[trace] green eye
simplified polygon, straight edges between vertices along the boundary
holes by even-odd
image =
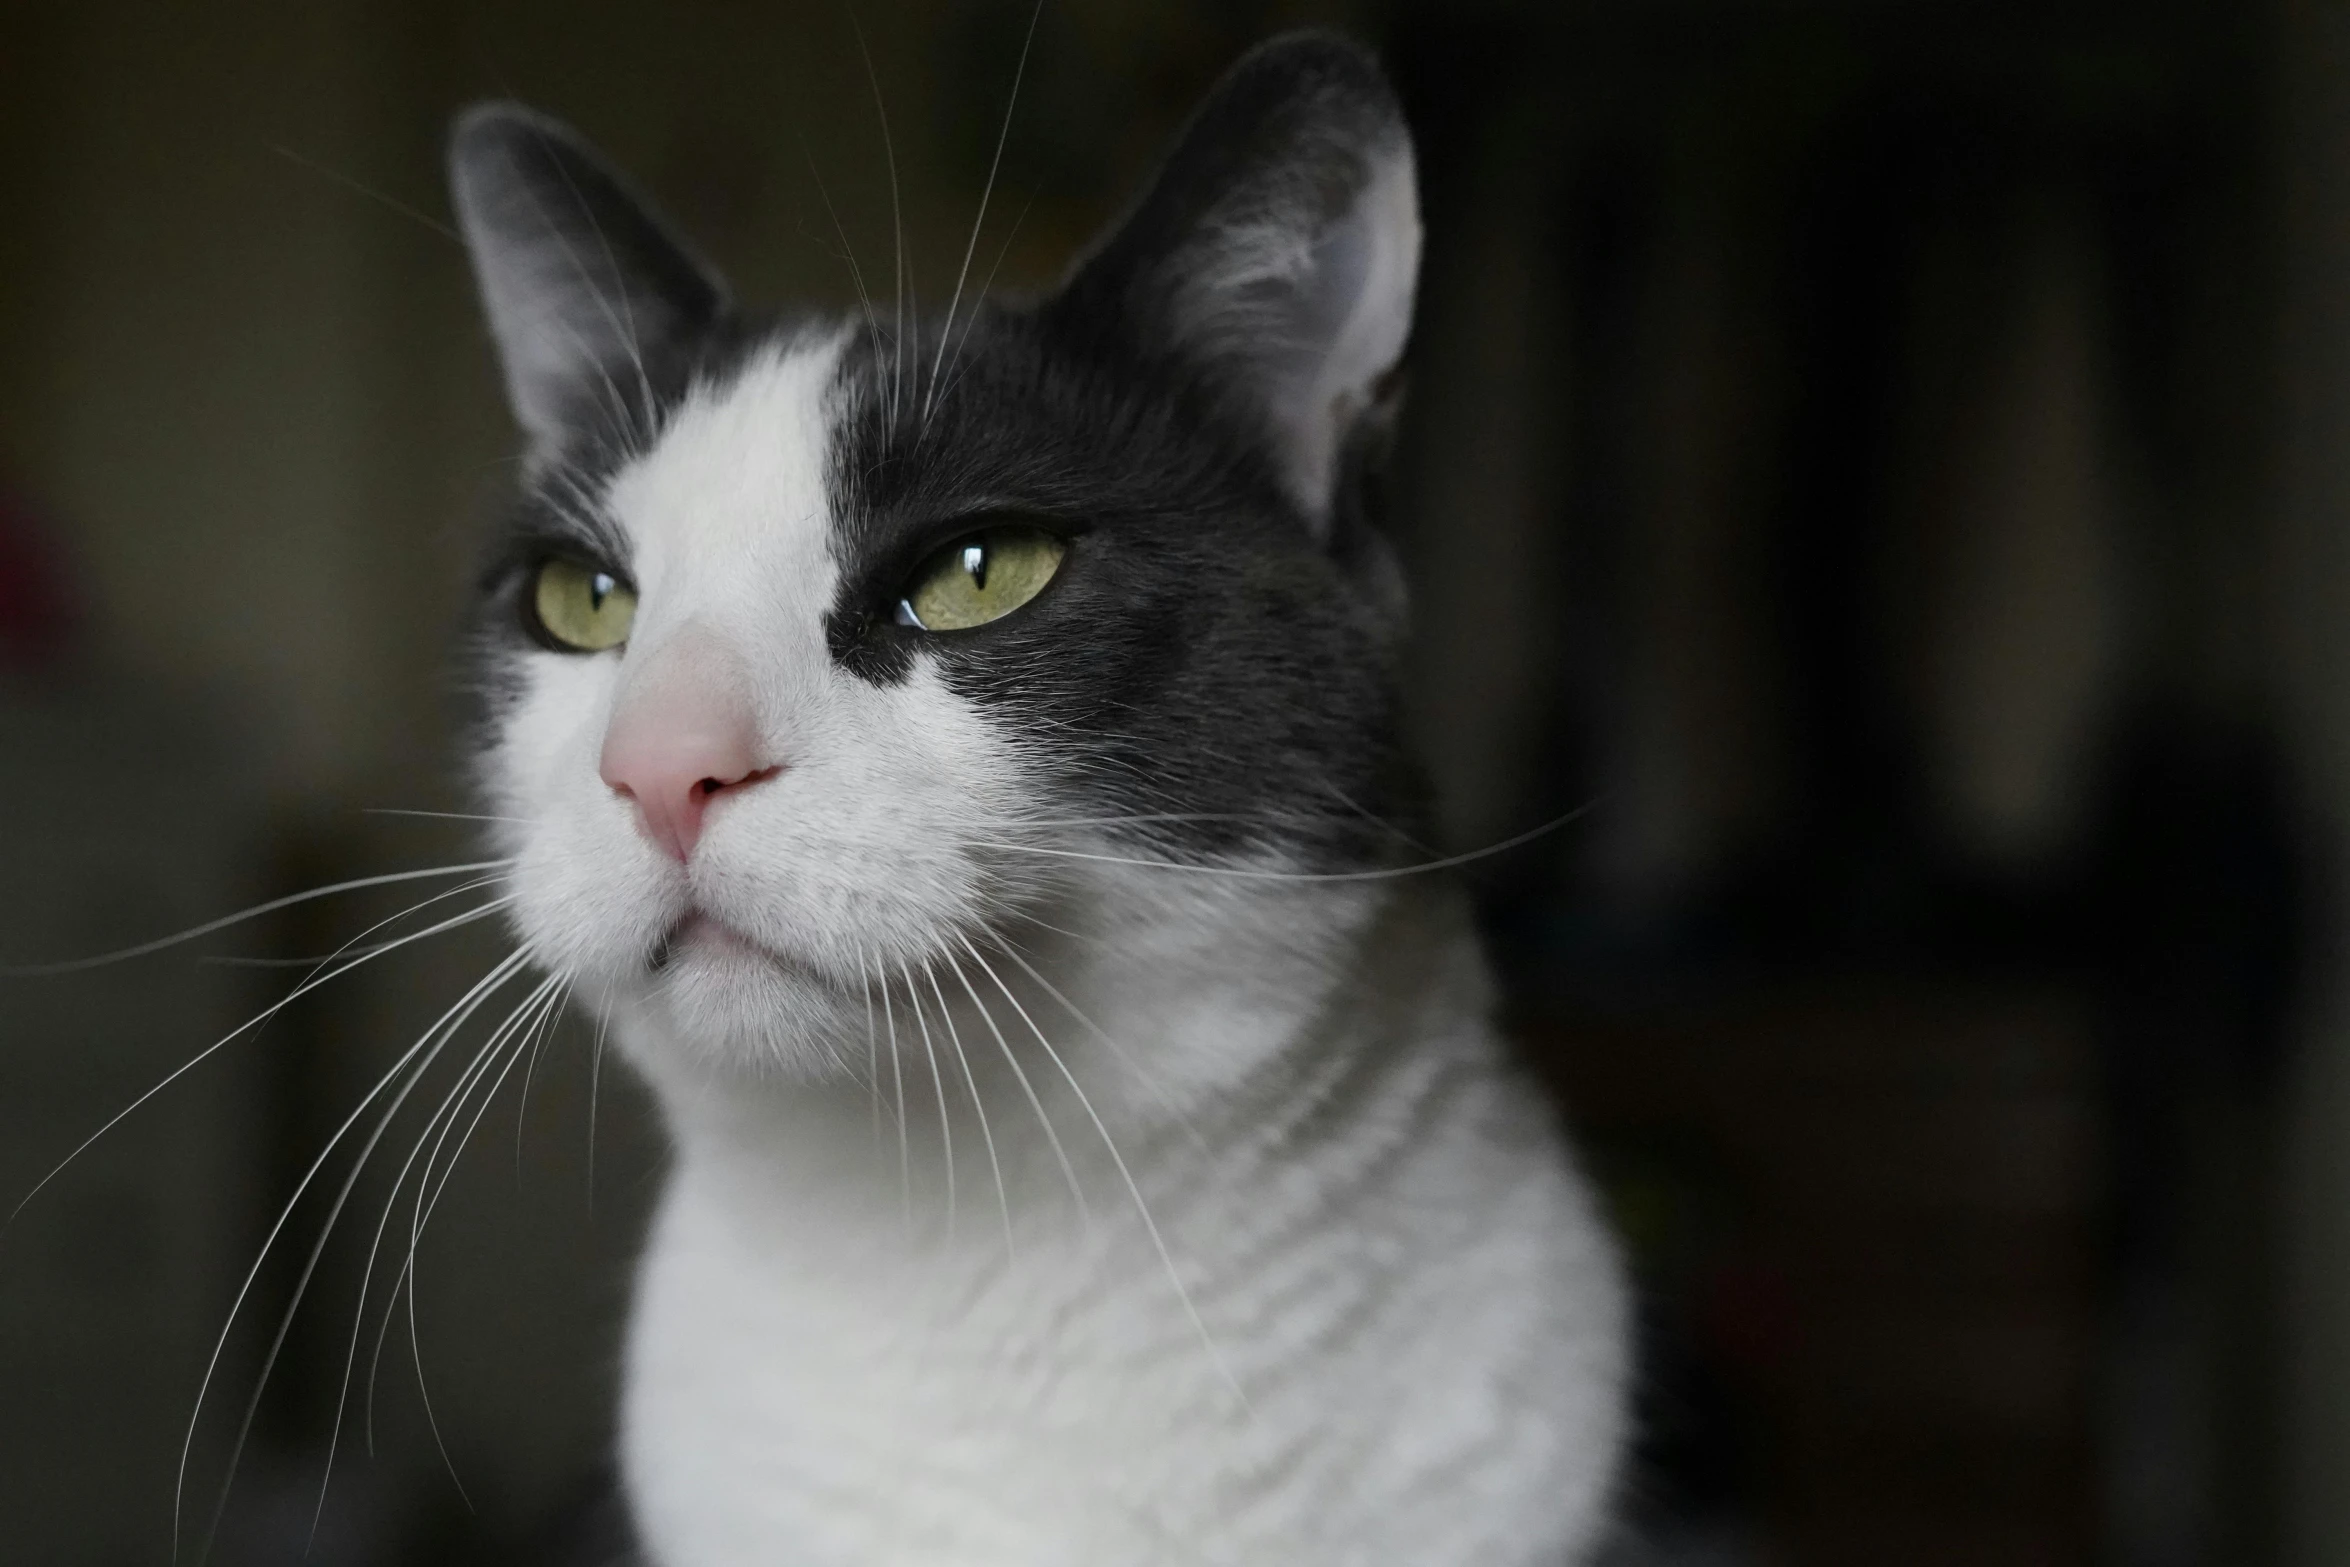
[[[634,591],[611,573],[573,560],[553,557],[539,566],[533,589],[532,605],[538,625],[550,641],[567,650],[586,652],[604,651],[622,644],[629,635],[637,600]]]
[[[1058,571],[1067,549],[1066,541],[1042,529],[1015,525],[989,529],[965,538],[934,554],[917,569],[895,612],[899,624],[936,632],[966,629],[994,621],[1034,599]]]

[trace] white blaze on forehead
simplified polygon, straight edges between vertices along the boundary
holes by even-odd
[[[655,646],[690,617],[778,652],[823,649],[823,622],[836,594],[840,570],[831,548],[830,507],[825,480],[830,446],[827,398],[844,335],[837,334],[766,349],[724,385],[696,387],[671,419],[651,451],[616,475],[607,495],[608,509],[633,540],[631,566],[641,598],[632,649]]]

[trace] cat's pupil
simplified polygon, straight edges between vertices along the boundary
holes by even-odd
[[[600,612],[607,598],[615,585],[614,579],[607,574],[597,573],[592,577],[590,582],[591,610]]]
[[[962,566],[977,588],[985,590],[987,578],[987,557],[984,545],[974,542],[964,546],[961,554]]]

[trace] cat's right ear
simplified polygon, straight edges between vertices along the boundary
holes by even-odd
[[[1412,143],[1400,105],[1371,54],[1344,38],[1308,31],[1274,39],[1244,57],[1209,94],[1141,199],[1077,266],[1051,306],[1082,332],[1115,331],[1146,353],[1185,361],[1261,430],[1276,473],[1317,535],[1331,538],[1347,457],[1392,397],[1393,375],[1409,332],[1421,243]]]
[[[552,453],[587,415],[631,429],[651,416],[645,366],[670,348],[708,332],[731,308],[724,282],[569,126],[512,103],[485,103],[466,111],[455,124],[448,157],[452,197],[514,413],[536,454]]]

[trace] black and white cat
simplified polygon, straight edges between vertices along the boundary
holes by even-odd
[[[1300,35],[1253,52],[1216,88],[1143,198],[1048,297],[923,320],[756,320],[570,131],[510,105],[469,112],[452,146],[455,200],[528,454],[523,494],[482,595],[483,757],[528,951],[610,1011],[615,1036],[660,1098],[675,1150],[628,1334],[622,1449],[628,1499],[655,1567],[1119,1567],[1147,1563],[1553,1567],[1585,1559],[1601,1523],[1624,1424],[1625,1302],[1616,1259],[1544,1099],[1507,1065],[1462,896],[1390,822],[1411,808],[1393,691],[1401,593],[1359,493],[1411,312],[1420,238],[1410,137],[1375,63],[1350,43]]]

